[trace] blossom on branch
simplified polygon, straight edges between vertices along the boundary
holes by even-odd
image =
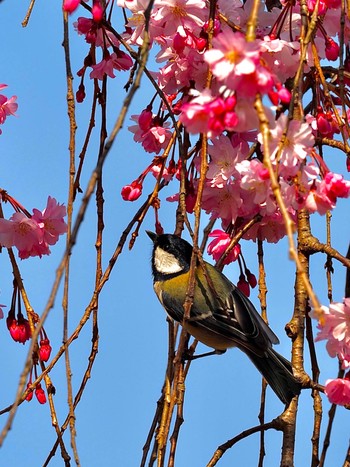
[[[66,233],[67,229],[67,225],[63,218],[66,214],[66,207],[57,203],[57,201],[49,196],[47,203],[47,207],[42,211],[33,208],[33,215],[30,217],[22,212],[17,212],[13,214],[9,220],[4,219],[0,219],[0,245],[9,248],[15,246],[19,251],[19,258],[25,259],[31,256],[35,256],[50,255],[49,245],[53,245],[57,242],[60,235]]]
[[[208,254],[212,256],[215,261],[218,261],[222,257],[229,245],[231,241],[231,237],[226,233],[221,230],[216,229],[209,234],[209,236],[214,238],[208,245],[207,250]],[[241,251],[240,245],[236,244],[226,257],[222,264],[225,265],[229,264],[234,261],[236,261]]]
[[[18,104],[15,102],[17,98],[17,96],[12,96],[12,97],[8,99],[5,95],[1,94],[0,95],[0,125],[4,124],[5,121],[8,116],[16,116],[15,112],[16,112],[18,108]],[[0,84],[0,91],[8,86],[4,84]],[[0,135],[2,132],[0,128],[0,130]]]

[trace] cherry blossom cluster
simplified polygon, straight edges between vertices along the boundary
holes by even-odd
[[[283,110],[291,98],[290,88],[286,85],[295,75],[300,65],[301,52],[299,39],[301,22],[300,5],[287,2],[269,12],[261,3],[255,40],[247,40],[245,35],[251,2],[218,1],[211,43],[209,47],[209,6],[203,1],[166,0],[154,2],[148,27],[151,42],[161,48],[156,57],[161,67],[156,75],[158,83],[174,113],[190,135],[205,134],[209,139],[208,152],[209,164],[201,206],[211,217],[220,220],[224,232],[236,230],[257,215],[262,218],[244,236],[248,239],[276,242],[285,235],[284,222],[271,188],[271,181],[263,157],[270,157],[285,205],[293,220],[298,209],[305,207],[310,211],[322,214],[334,208],[339,197],[345,198],[350,196],[350,183],[340,175],[332,172],[314,148],[317,138],[332,138],[341,131],[334,109],[340,102],[336,95],[332,96],[333,103],[322,88],[318,89],[314,109],[303,118],[288,119]],[[318,21],[314,43],[309,45],[306,54],[307,64],[304,70],[307,74],[314,64],[313,45],[317,48],[318,59],[336,60],[339,55],[338,41],[340,14],[340,1],[326,2],[322,5],[322,20]],[[169,122],[162,113],[154,114],[150,103],[140,114],[131,118],[138,124],[128,127],[134,134],[134,140],[141,143],[146,152],[157,154],[166,147],[171,135]],[[130,45],[140,45],[143,41],[147,1],[119,0],[117,4],[131,12],[124,37]],[[269,147],[265,148],[254,103],[257,93],[269,99],[270,105],[265,101],[265,111],[270,123],[270,136]],[[189,213],[193,207],[198,182],[199,160],[195,157],[189,161],[186,205]],[[122,189],[123,198],[132,201],[142,195],[142,182],[139,178]],[[315,2],[308,2],[310,15],[315,8]],[[169,181],[167,167],[163,174],[164,180]],[[176,193],[169,201],[178,201]],[[207,84],[211,72],[211,85]]]
[[[329,145],[348,153],[346,142],[349,135],[349,120],[350,22],[347,16],[341,16],[341,0],[310,0],[306,1],[310,23],[316,25],[309,43],[305,45],[305,20],[302,16],[300,1],[284,0],[268,9],[261,0],[255,30],[251,31],[252,0],[218,0],[212,4],[203,0],[155,0],[149,12],[150,0],[116,0],[117,5],[123,9],[124,30],[119,36],[111,26],[112,14],[118,14],[113,1],[105,2],[103,9],[99,0],[92,0],[90,17],[79,17],[75,25],[77,32],[85,37],[90,49],[78,74],[82,78],[77,93],[78,103],[85,99],[84,75],[89,67],[91,80],[114,79],[116,70],[129,70],[133,63],[131,57],[120,48],[141,47],[147,34],[156,62],[157,70],[152,72],[160,102],[156,105],[156,96],[152,96],[131,119],[130,132],[146,153],[154,155],[141,174],[121,189],[121,197],[127,201],[135,201],[142,196],[144,180],[150,173],[165,185],[180,180],[185,173],[185,204],[188,214],[193,212],[197,196],[204,148],[207,165],[201,202],[202,210],[221,225],[210,234],[208,252],[219,262],[233,236],[244,228],[244,239],[278,242],[286,234],[285,221],[272,188],[271,169],[276,179],[280,195],[290,219],[295,220],[299,209],[322,215],[335,208],[339,198],[349,198],[350,182],[333,170],[325,148]],[[346,298],[343,304],[330,304],[319,323],[320,333],[317,339],[327,338],[330,355],[340,358],[344,369],[348,370],[349,352],[346,332],[341,339],[335,313],[347,316],[350,304]],[[257,280],[245,265],[240,246],[236,245],[224,259],[223,264],[238,260],[241,270],[238,286],[248,295]],[[348,372],[344,379],[327,381],[326,390],[331,402],[350,403],[342,394],[350,391],[350,380]],[[162,154],[169,145],[175,132],[181,132],[185,153],[181,158],[172,150],[165,164]],[[70,14],[78,8],[80,0],[64,0],[64,9]],[[180,190],[176,187],[166,201],[178,203]],[[155,208],[157,233],[162,231],[157,204]],[[337,73],[341,53],[344,59],[344,75]],[[263,116],[257,110],[257,95],[262,100]],[[95,61],[95,47],[101,48],[101,61]],[[346,167],[350,172],[350,158],[346,157]],[[268,124],[268,135],[262,121]],[[340,22],[346,23],[340,32]],[[302,96],[292,95],[297,90]],[[215,4],[215,12],[209,10]],[[301,77],[294,83],[296,75]]]
[[[350,313],[350,297],[344,299],[343,303],[331,303],[329,307],[323,306],[322,309],[323,312],[321,316],[311,313],[311,316],[319,320],[318,325],[319,332],[316,337],[315,341],[326,340],[326,348],[329,354],[332,358],[337,357],[341,364],[341,368],[345,371],[344,378],[328,379],[325,384],[325,392],[329,398],[330,402],[341,405],[350,405]]]
[[[13,198],[3,191],[1,194],[3,201],[10,202],[16,212],[8,219],[0,219],[0,245],[7,248],[16,247],[18,250],[20,259],[24,259],[35,256],[50,255],[50,246],[55,245],[62,234],[66,233],[67,229],[67,225],[63,219],[66,215],[66,207],[62,204],[57,203],[56,199],[49,196],[46,208],[41,211],[34,208],[32,216]]]
[[[94,0],[92,8],[92,18],[80,17],[74,25],[78,34],[83,35],[86,42],[90,45],[90,49],[84,60],[84,65],[77,73],[81,79],[80,84],[76,93],[76,98],[78,102],[83,102],[86,96],[85,91],[84,79],[87,69],[91,68],[92,70],[88,76],[92,79],[102,80],[107,77],[111,78],[115,78],[115,71],[129,70],[132,66],[133,62],[130,56],[120,49],[120,43],[115,34],[106,28],[102,21],[104,17],[104,10],[99,0]],[[63,6],[64,10],[71,13],[79,6],[80,1],[72,0],[65,0]],[[101,52],[100,61],[96,57],[96,51],[97,47]]]
[[[15,117],[15,112],[17,111],[18,105],[16,102],[17,97],[15,96],[10,97],[12,98],[8,98],[4,95],[0,93],[0,125],[4,124],[4,121],[5,123],[7,117],[11,115]],[[0,84],[0,91],[1,91],[8,86],[4,84]],[[0,129],[0,135],[2,132],[1,127]]]
[[[284,221],[271,188],[271,182],[264,158],[269,157],[275,171],[284,203],[293,220],[298,209],[305,207],[310,211],[322,214],[334,208],[339,197],[345,198],[350,196],[350,183],[331,171],[315,149],[315,142],[321,138],[334,138],[345,124],[335,112],[340,102],[339,94],[329,95],[321,85],[314,91],[315,97],[309,112],[303,117],[287,118],[285,110],[291,99],[292,80],[300,67],[301,53],[300,41],[301,23],[300,4],[288,1],[268,12],[261,2],[255,36],[248,39],[246,33],[250,12],[251,2],[221,0],[217,2],[214,22],[210,24],[208,4],[203,0],[155,0],[149,16],[147,29],[151,44],[159,49],[156,58],[160,68],[154,75],[167,103],[160,106],[157,112],[153,111],[154,99],[138,114],[131,117],[135,124],[128,128],[147,153],[158,154],[168,146],[174,128],[169,116],[169,108],[190,135],[205,134],[209,140],[208,151],[209,164],[202,202],[203,210],[213,218],[221,221],[223,232],[234,232],[257,215],[261,218],[245,235],[245,239],[259,239],[277,243],[285,234]],[[75,25],[77,31],[91,47],[78,74],[82,79],[77,92],[77,100],[81,102],[85,96],[84,78],[87,68],[91,68],[90,79],[115,78],[114,70],[128,70],[132,65],[132,58],[120,49],[120,37],[130,46],[142,45],[145,31],[148,0],[118,0],[117,3],[128,17],[124,32],[119,37],[110,25],[110,15],[107,10],[111,2],[103,9],[99,0],[92,0],[91,18],[79,17]],[[339,0],[331,0],[319,4],[321,18],[317,22],[314,40],[306,47],[304,73],[313,79],[312,68],[315,64],[315,52],[318,59],[338,60],[339,54],[339,25],[341,10]],[[186,205],[190,213],[196,197],[199,173],[198,151],[193,150],[194,157],[188,159]],[[123,200],[135,201],[142,193],[143,182],[147,173],[159,174],[159,167],[154,158],[154,170],[147,169],[140,176],[122,189]],[[264,97],[265,112],[270,126],[269,147],[265,148],[254,103],[257,93]],[[172,158],[168,167],[163,168],[162,177],[167,183],[178,174],[180,163]],[[70,13],[78,9],[79,1],[65,0],[64,9]],[[350,22],[345,17],[345,43],[349,42]],[[94,52],[97,46],[102,50],[101,60],[97,64]],[[315,8],[315,2],[309,0],[308,7],[311,16]],[[350,58],[346,56],[345,69],[350,68]],[[176,193],[169,201],[178,200]]]

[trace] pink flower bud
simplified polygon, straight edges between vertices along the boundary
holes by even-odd
[[[138,121],[138,123],[140,127],[143,131],[145,131],[149,130],[152,126],[152,122],[153,116],[151,111],[147,108],[143,110],[139,116]]]
[[[71,14],[72,13],[76,10],[80,3],[80,0],[64,0],[63,6],[63,10]]]
[[[316,117],[317,127],[321,135],[327,136],[331,134],[333,136],[332,127],[324,112],[319,112]]]
[[[136,200],[141,196],[142,192],[142,184],[141,184],[136,180],[129,185],[124,186],[121,191],[122,198],[126,201],[134,201]]]
[[[270,176],[269,172],[267,168],[262,168],[259,172],[259,176],[261,180],[267,180],[271,177]]]
[[[280,100],[282,103],[289,104],[289,103],[291,99],[291,94],[289,90],[284,87],[282,87],[278,92],[278,96]]]
[[[94,0],[94,3],[92,9],[92,13],[94,21],[98,23],[102,21],[103,17],[104,11],[101,5],[99,0]]]

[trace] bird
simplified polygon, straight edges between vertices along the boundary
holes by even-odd
[[[295,377],[291,363],[284,357],[275,351],[272,346],[279,343],[279,339],[262,318],[251,302],[223,273],[207,262],[197,260],[195,272],[194,297],[190,310],[189,317],[184,317],[184,304],[188,287],[190,271],[190,266],[193,248],[187,241],[174,234],[157,234],[146,230],[153,243],[152,258],[152,269],[154,290],[160,302],[169,316],[182,325],[184,329],[196,339],[219,353],[223,352],[232,347],[236,347],[245,353],[262,375],[275,393],[284,404],[288,405],[294,397],[300,393],[301,385]]]

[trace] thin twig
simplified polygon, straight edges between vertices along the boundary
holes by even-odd
[[[245,430],[238,435],[232,438],[225,443],[219,446],[213,455],[206,467],[214,467],[226,451],[234,446],[238,442],[245,438],[249,437],[253,434],[271,429],[282,431],[283,427],[282,419],[278,418],[264,424],[260,424],[256,426],[249,429]]]

